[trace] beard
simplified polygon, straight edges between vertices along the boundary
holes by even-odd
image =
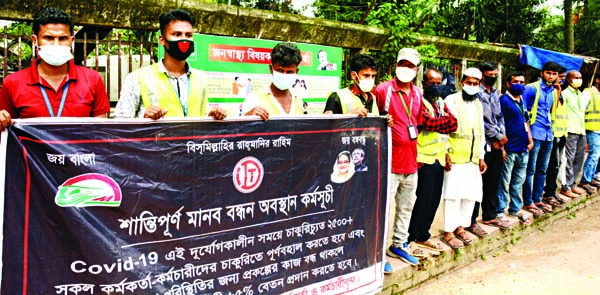
[[[464,91],[462,91],[462,97],[464,101],[472,101],[476,99],[477,97],[476,93],[475,95],[470,95],[468,94]]]

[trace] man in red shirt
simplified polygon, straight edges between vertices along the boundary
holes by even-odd
[[[9,126],[12,118],[59,117],[99,117],[106,118],[110,110],[109,102],[103,82],[97,72],[74,64],[71,52],[71,46],[74,40],[72,19],[65,11],[52,7],[41,9],[34,17],[32,41],[37,50],[39,58],[35,59],[31,67],[10,75],[6,77],[0,90],[0,132]]]
[[[412,83],[416,75],[421,55],[413,48],[404,48],[399,51],[396,68],[396,77],[377,86],[374,92],[380,114],[388,114],[393,117],[392,136],[392,170],[390,190],[395,196],[396,205],[393,236],[393,243],[387,250],[387,256],[398,258],[412,265],[418,264],[418,259],[409,254],[408,243],[408,230],[413,207],[416,199],[417,177],[417,140],[418,132],[417,128],[421,123],[423,108],[421,90]]]

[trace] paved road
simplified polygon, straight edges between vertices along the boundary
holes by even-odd
[[[406,293],[411,295],[424,294],[456,295],[509,294],[543,295],[558,294],[576,295],[583,294],[600,294],[600,201],[578,212],[570,218],[557,221],[538,234],[532,235],[518,241],[516,245],[508,247],[508,252],[502,250],[498,252],[487,255],[485,259],[480,260],[460,270],[442,276],[436,280],[427,283]]]

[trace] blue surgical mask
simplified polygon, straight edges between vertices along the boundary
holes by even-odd
[[[509,93],[513,95],[514,96],[518,96],[522,95],[525,89],[525,85],[524,84],[514,83],[516,84],[511,84],[509,90],[508,88]]]

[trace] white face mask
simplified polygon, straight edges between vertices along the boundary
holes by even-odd
[[[582,79],[573,79],[572,81],[572,85],[574,88],[578,88],[581,87],[582,83]]]
[[[278,72],[274,71],[272,75],[273,77],[272,81],[275,86],[279,89],[282,90],[286,90],[290,88],[296,80],[297,76],[296,74],[285,74]]]
[[[39,47],[38,54],[42,60],[49,64],[53,66],[59,66],[63,65],[73,58],[73,56],[71,53],[71,49],[69,46],[55,45],[44,45]]]
[[[399,80],[404,83],[408,83],[414,79],[416,75],[416,71],[407,67],[396,67],[396,75]]]
[[[359,80],[358,86],[362,92],[369,92],[373,89],[375,81],[373,80],[375,79],[362,79],[364,80]]]
[[[464,85],[463,87],[463,91],[469,95],[474,95],[478,93],[479,91],[479,86],[474,86]]]

